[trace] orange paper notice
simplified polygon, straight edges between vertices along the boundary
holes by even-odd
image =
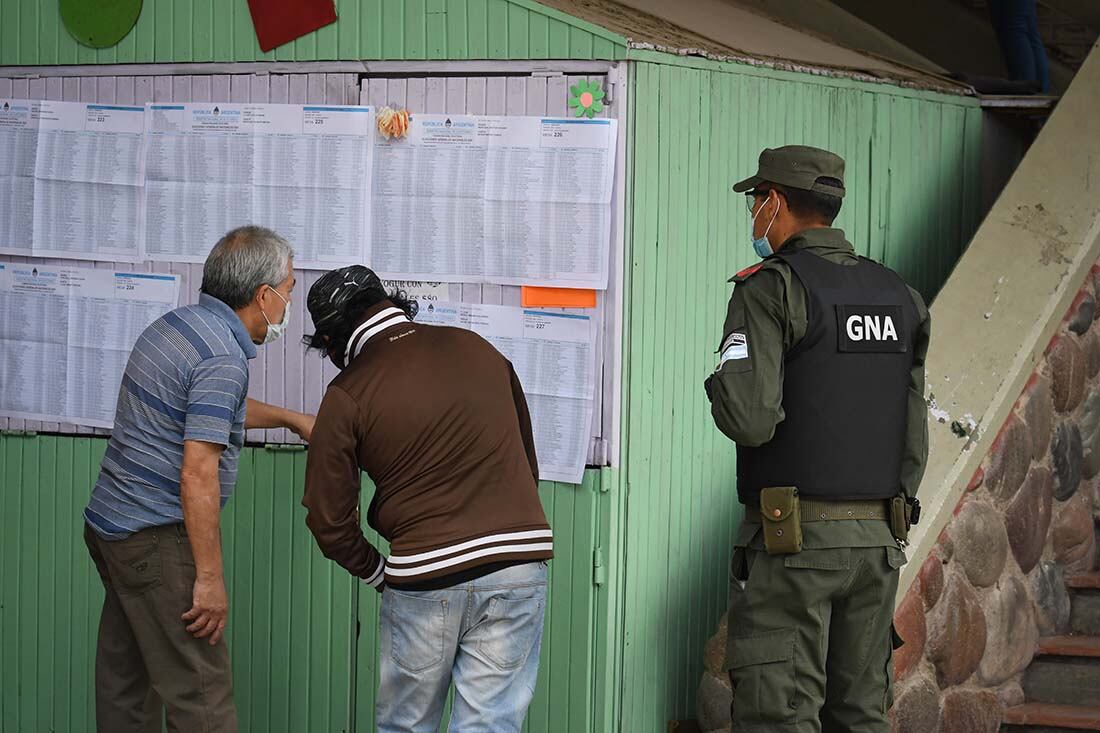
[[[521,301],[523,307],[596,308],[596,291],[592,289],[581,289],[546,287],[523,286]]]

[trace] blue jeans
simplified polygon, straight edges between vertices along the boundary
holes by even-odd
[[[502,733],[520,730],[533,695],[537,676],[547,590],[547,565],[541,561],[509,567],[470,582],[442,590],[408,592],[387,588],[382,598],[380,640],[380,684],[376,708],[376,722],[378,733],[436,733],[452,679],[456,689],[449,726],[450,733]]]
[[[1038,28],[1036,0],[990,0],[988,5],[991,18],[1010,76],[1014,80],[1034,81],[1039,83],[1041,92],[1049,91],[1049,68],[1045,47]]]

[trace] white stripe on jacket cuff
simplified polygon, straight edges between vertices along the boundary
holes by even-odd
[[[385,573],[384,573],[387,563],[386,557],[380,555],[379,565],[372,574],[372,575],[367,578],[360,578],[361,582],[376,588],[383,582]]]

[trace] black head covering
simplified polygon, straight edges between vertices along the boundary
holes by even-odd
[[[323,332],[327,330],[345,314],[346,306],[355,295],[366,290],[378,290],[384,292],[383,283],[373,271],[363,265],[354,265],[327,272],[310,288],[307,298],[307,306],[317,332]]]

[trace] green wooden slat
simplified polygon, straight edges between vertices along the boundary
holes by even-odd
[[[373,588],[358,582],[353,582],[358,599],[358,621],[359,633],[355,648],[356,683],[354,704],[356,710],[355,727],[356,733],[369,733],[374,731],[374,713],[378,683],[379,625],[379,615],[381,608],[381,595]],[[385,555],[389,555],[389,546],[366,523],[366,512],[361,512],[365,538]],[[368,506],[375,490],[372,483],[364,476],[359,505]]]
[[[551,696],[547,693],[551,683],[551,663],[555,658],[553,646],[553,617],[548,611],[545,615],[539,671],[535,694],[528,709],[525,730],[534,733],[548,731],[552,713]],[[542,483],[539,487],[539,493],[547,520],[554,529],[555,558],[549,566],[547,596],[548,608],[554,605],[555,589],[563,572],[560,568],[561,548],[569,546],[572,528],[563,525],[564,518],[558,511],[558,483]],[[568,703],[567,698],[562,696],[563,690],[555,690],[556,699]]]
[[[872,230],[871,234],[874,245],[870,256],[881,262],[885,262],[888,245],[889,211],[886,204],[888,195],[888,168],[890,145],[890,127],[887,123],[890,118],[890,112],[888,100],[876,96],[871,102],[874,130],[871,145],[871,159],[868,185],[871,197],[870,216]],[[888,165],[883,165],[884,160]]]
[[[0,501],[6,510],[0,513],[0,730],[17,730],[17,699],[11,692],[16,689],[19,676],[17,646],[20,623],[17,600],[19,569],[18,565],[20,533],[22,492],[17,488],[21,486],[22,440],[0,437]]]
[[[656,273],[652,263],[651,251],[658,238],[658,208],[657,193],[659,170],[661,94],[658,65],[641,64],[637,67],[634,99],[636,176],[634,231],[631,263],[635,291],[656,292]],[[655,329],[656,298],[632,300],[630,335],[632,348],[630,354],[629,393],[635,398],[623,402],[630,405],[630,422],[627,427],[628,455],[632,481],[637,481],[638,491],[630,497],[630,515],[646,506],[648,502],[642,492],[650,490],[649,464],[652,458],[649,439],[651,422],[649,418],[653,403],[653,352],[641,338],[641,334],[652,334]],[[643,522],[635,520],[627,525],[628,551],[623,632],[624,663],[634,663],[638,655],[636,648],[639,639],[648,639],[648,632],[642,628],[641,607],[646,593],[642,583],[647,568],[644,563],[647,545],[641,536],[647,531]],[[624,682],[621,690],[624,725],[633,716],[643,692],[636,670],[624,671]],[[649,151],[645,156],[637,153],[642,149]]]
[[[854,151],[856,162],[853,170],[860,195],[856,197],[850,219],[855,238],[860,242],[862,252],[871,259],[876,257],[876,246],[872,218],[872,198],[874,194],[871,187],[870,175],[873,126],[873,102],[869,103],[865,98],[865,94],[861,92],[847,97],[849,119],[855,120],[848,142],[850,150]]]
[[[214,26],[215,0],[192,0],[192,25],[194,29],[191,40],[192,52],[192,59],[196,62],[211,62],[214,57],[214,45],[215,31]]]
[[[467,42],[468,48],[467,57],[473,59],[483,59],[489,57],[489,0],[466,0],[467,14],[466,22],[467,28]]]
[[[530,58],[541,59],[549,58],[550,43],[549,38],[549,26],[550,20],[546,16],[535,14],[529,14],[528,21],[528,49]]]
[[[59,4],[49,3],[37,3],[39,14],[37,34],[38,34],[38,45],[37,56],[42,64],[54,64],[58,62],[59,33],[67,34],[61,24],[59,8]],[[132,47],[132,42],[121,47],[123,48]],[[26,58],[26,53],[21,53],[19,58]]]
[[[20,8],[18,27],[19,39],[17,52],[18,56],[24,56],[29,54],[40,55],[41,51],[38,30],[39,19],[42,12],[40,3],[30,0],[22,0]],[[15,20],[6,18],[1,22],[16,25]]]
[[[487,57],[491,59],[509,59],[508,39],[508,11],[509,5],[507,0],[488,0],[486,5],[488,13],[487,19],[488,37]]]
[[[593,57],[593,36],[587,32],[575,27],[569,28],[570,46],[570,57],[576,59],[589,59]]]
[[[10,489],[5,490],[9,480],[8,473],[9,459],[8,454],[10,446],[0,442],[0,497],[0,503],[8,509],[0,519],[0,691],[9,688],[9,680],[10,674],[7,660],[11,658],[8,652],[6,640],[9,634],[9,628],[14,628],[15,622],[11,609],[8,587],[13,582],[8,565],[15,549],[9,546],[15,535],[9,519],[6,523],[4,518],[15,514],[9,494]],[[10,726],[6,713],[10,706],[6,696],[0,692],[0,729]]]
[[[331,25],[310,33],[306,34],[277,49],[273,49],[265,54],[257,53],[257,60],[265,60],[265,56],[272,55],[277,58],[283,58],[277,54],[283,49],[288,49],[293,59],[323,59],[328,57],[323,53],[319,52],[320,45],[318,39],[320,35],[326,32],[330,34],[335,33],[335,28]]]
[[[77,56],[79,46],[69,33],[62,22],[58,13],[58,18],[55,36],[57,48],[55,63],[60,64],[73,64],[77,63]],[[35,61],[27,61],[24,59],[19,59],[24,63],[35,63]],[[151,50],[151,40],[149,46]]]
[[[621,57],[621,52],[623,48],[612,41],[605,38],[595,37],[593,40],[593,45],[592,58],[596,59],[611,60],[615,60]]]
[[[423,59],[427,57],[426,52],[427,44],[425,18],[425,0],[404,0],[404,46],[401,58],[412,59]]]
[[[42,650],[44,659],[56,658],[60,661],[54,668],[48,692],[52,709],[52,725],[55,730],[73,730],[73,699],[68,696],[57,697],[54,691],[72,689],[74,680],[71,652],[73,646],[74,626],[66,616],[76,613],[72,603],[76,554],[73,540],[79,540],[83,524],[79,513],[73,510],[79,500],[84,498],[84,492],[74,492],[74,460],[75,440],[54,441],[53,469],[53,512],[58,524],[54,544],[57,553],[55,567],[51,580],[53,615],[50,632],[52,648]]]
[[[55,578],[34,573],[35,589],[31,597],[37,616],[36,639],[31,640],[37,663],[37,684],[32,698],[39,727],[54,727],[52,703],[55,666],[44,662],[55,658],[55,640],[57,605]],[[37,505],[34,516],[38,526],[34,541],[34,557],[40,567],[57,568],[59,564],[58,541],[70,523],[67,517],[58,517],[56,488],[57,441],[41,444],[37,464],[33,468],[36,483]]]
[[[173,13],[174,4],[166,0],[155,0],[149,9],[154,18],[153,33],[154,31],[153,46],[154,55],[152,60],[159,63],[169,62],[173,60],[173,36],[174,32]],[[180,5],[188,8],[190,3],[185,0]]]
[[[446,0],[446,57],[459,60],[470,58],[470,54],[467,36],[467,32],[469,20],[467,14],[467,0]]]
[[[405,19],[404,5],[397,3],[384,3],[382,7],[382,52],[381,57],[385,59],[399,59],[404,57]]]
[[[383,50],[383,9],[381,4],[376,2],[358,3],[358,10],[360,14],[359,33],[359,44],[358,53],[353,49],[341,50],[341,58],[381,58]]]
[[[232,496],[221,514],[221,537],[226,587],[229,594],[230,612],[227,634],[235,679],[251,680],[253,676],[254,662],[249,642],[245,630],[252,626],[256,605],[262,605],[261,588],[255,588],[252,582],[256,549],[254,512],[258,502],[255,471],[255,450],[243,450],[239,456],[237,482]],[[255,695],[252,684],[238,684],[235,688],[235,699],[238,710],[238,723],[244,731],[252,728]]]
[[[216,49],[216,60],[223,61],[252,61],[260,51],[253,24],[247,3],[240,0],[234,0],[231,4],[232,12],[231,16],[233,33],[230,46]],[[288,60],[294,60],[291,56]]]
[[[76,42],[66,29],[67,40],[71,45],[72,51],[69,55],[70,60],[69,63],[84,64],[91,64],[100,63],[101,54],[106,61],[106,55],[99,50],[82,45]]]
[[[570,662],[570,675],[568,679],[570,704],[564,712],[568,717],[565,729],[579,731],[590,730],[590,721],[593,707],[592,660],[594,637],[594,615],[593,555],[595,544],[597,512],[596,499],[599,481],[599,472],[587,471],[582,485],[576,488],[560,484],[559,491],[574,491],[576,500],[571,520],[578,531],[574,533],[574,563],[573,582],[569,592],[571,639],[567,652]],[[554,688],[560,686],[564,681],[553,680],[548,688],[552,697]]]
[[[622,513],[621,499],[623,495],[619,473],[616,469],[606,468],[601,471],[597,485],[599,493],[596,497],[597,511],[596,544],[603,549],[607,581],[594,595],[594,613],[592,666],[594,682],[592,691],[594,703],[590,731],[618,730],[619,684],[621,673],[620,656],[621,604],[622,588],[620,571],[622,566],[617,548],[621,548],[620,536]]]
[[[448,36],[446,8],[446,0],[427,0],[425,9],[426,15],[425,27],[426,31],[426,58],[443,59],[448,58]]]
[[[276,698],[275,667],[286,662],[277,658],[273,644],[257,644],[251,651],[253,666],[252,680],[254,700],[253,707],[254,717],[253,728],[260,730],[271,730],[276,719],[273,705],[282,705],[286,698]],[[274,556],[275,547],[285,539],[274,534],[273,505],[270,501],[253,501],[254,545],[255,557],[253,567],[254,576],[252,588],[257,599],[274,599],[274,568],[265,560]],[[255,603],[252,615],[253,631],[259,640],[276,638],[277,611],[268,603]],[[269,490],[276,478],[274,468],[274,455],[266,451],[257,451],[254,455],[254,490],[258,498],[260,491]]]
[[[209,60],[214,61],[220,61],[225,59],[231,52],[235,37],[234,28],[236,21],[236,11],[227,12],[223,8],[223,0],[212,0],[210,26],[211,30]],[[147,15],[148,9],[143,7],[142,16]]]
[[[566,541],[560,542],[555,537],[555,550],[549,590],[549,605],[556,610],[561,607],[565,613],[551,612],[548,617],[543,642],[547,662],[543,667],[551,687],[569,679],[569,665],[568,642],[573,631],[568,614],[569,597],[573,576],[576,570],[573,561],[576,551],[574,539],[579,528],[571,525],[575,500],[574,489],[570,487],[552,491],[555,534],[562,532]],[[567,686],[562,698],[569,700]],[[548,730],[554,729],[548,725]]]
[[[293,528],[286,500],[280,501],[284,482],[288,475],[287,465],[289,456],[285,454],[274,454],[272,458],[271,495],[271,530],[273,539],[269,572],[272,579],[271,628],[274,639],[291,640],[298,634],[292,624],[290,603],[292,588],[287,575],[292,562],[291,546],[289,540]],[[287,646],[293,646],[293,641],[289,644],[272,644],[272,682],[270,690],[270,701],[283,720],[288,720],[295,688],[291,683],[290,672],[294,661]]]
[[[74,670],[74,731],[92,728],[95,706],[94,683],[94,663],[98,626],[104,598],[104,589],[82,539],[77,539],[74,556],[74,589],[74,616],[84,622],[74,624],[74,641],[71,653]],[[77,438],[74,453],[74,477],[80,477],[79,490],[74,492],[73,508],[79,514],[88,500],[97,477],[106,441],[99,439]]]
[[[508,56],[512,58],[526,58],[530,57],[528,11],[515,5],[508,5],[507,12]]]
[[[570,27],[565,22],[555,19],[551,19],[548,24],[549,54],[549,58],[570,58]]]
[[[675,112],[680,133],[670,143],[670,180],[680,181],[680,185],[670,186],[665,211],[669,222],[668,239],[664,262],[666,293],[674,299],[685,291],[685,264],[695,257],[688,240],[688,189],[691,180],[687,177],[692,139],[690,118],[694,84],[699,75],[683,69],[671,69],[674,94],[669,112]],[[658,479],[661,495],[660,505],[665,517],[662,547],[667,554],[669,568],[683,568],[684,542],[674,540],[683,537],[683,495],[674,485],[673,466],[688,467],[682,458],[684,431],[679,432],[662,440],[661,474]],[[684,684],[680,658],[683,653],[686,640],[666,626],[661,631],[665,669],[671,670],[675,682],[664,690],[666,706],[674,706]],[[668,344],[674,352],[661,360],[666,380],[673,380],[676,374],[685,372],[680,362],[685,344],[683,331],[686,324],[684,309],[676,309],[666,314]],[[658,579],[663,591],[665,619],[688,619],[681,606],[685,599],[677,593],[682,576],[669,572]],[[665,380],[660,421],[664,423],[682,410],[681,382]],[[654,567],[660,562],[654,557]]]
[[[340,58],[339,45],[339,38],[341,22],[338,15],[336,22],[325,26],[301,38],[302,45],[299,49],[300,58],[308,54],[310,58],[321,60],[336,60]],[[270,52],[261,58],[265,60],[270,60]],[[354,21],[349,21],[349,25],[354,26]]]
[[[12,2],[3,7],[5,23],[0,24],[0,64],[17,64],[22,55],[23,47],[20,38],[21,17],[25,11],[19,3]],[[25,52],[27,56],[33,57],[37,55],[37,50],[27,48]]]
[[[39,441],[29,441],[24,448],[23,459],[23,468],[18,486],[23,493],[21,498],[23,529],[18,532],[20,538],[18,553],[21,565],[18,580],[16,604],[19,609],[19,630],[17,644],[19,664],[19,675],[16,680],[18,715],[17,730],[31,730],[46,726],[39,722],[35,696],[38,675],[39,661],[36,645],[37,636],[41,633],[37,603],[38,572],[35,566],[38,548],[36,540],[40,533],[39,522],[42,516],[40,509],[42,488],[38,480],[37,468],[39,464],[40,445]]]
[[[958,197],[958,191],[949,191],[956,185],[945,185],[941,182],[935,182],[933,187],[936,202],[933,209],[938,241],[950,242],[955,246],[936,248],[931,275],[934,290],[927,294],[932,297],[937,284],[945,280],[950,267],[958,258],[960,249],[954,235],[959,229],[959,220],[961,209],[954,200]],[[962,177],[961,164],[956,169],[955,162],[961,161],[957,144],[962,131],[952,110],[941,107],[935,110],[938,124],[938,132],[936,138],[936,164],[943,181],[960,181]]]
[[[333,572],[343,572],[330,564],[322,564],[316,545],[308,533],[294,533],[293,545],[288,543],[286,549],[288,555],[286,571],[294,578],[294,588],[308,588],[310,592],[289,594],[285,600],[294,619],[308,619],[315,628],[317,620],[312,615],[312,602],[319,593],[313,571],[316,565],[319,572],[331,576]],[[290,646],[290,658],[285,661],[290,673],[289,690],[309,690],[311,695],[320,692],[309,685],[309,649],[317,644],[316,639],[310,638]],[[304,525],[306,520],[305,512],[300,510],[300,492],[294,492],[294,486],[278,486],[277,502],[293,511],[294,525]],[[291,704],[290,709],[290,731],[307,730],[310,723],[304,717],[313,706]],[[299,469],[305,471],[305,465]]]
[[[170,39],[170,46],[163,50],[166,59],[171,59],[184,62],[189,62],[194,60],[192,44],[195,36],[202,31],[201,26],[196,29],[193,15],[195,0],[176,0],[171,3],[163,3],[171,14],[172,21],[170,25],[172,32]]]
[[[689,391],[689,399],[697,414],[692,458],[693,516],[704,532],[691,532],[694,568],[690,593],[700,608],[694,615],[696,639],[705,639],[714,627],[717,617],[724,609],[708,591],[726,563],[707,538],[727,536],[724,516],[710,510],[716,503],[711,496],[711,473],[715,465],[722,465],[713,454],[708,438],[709,426],[709,407],[696,382],[694,391]],[[703,283],[710,275],[710,263],[722,262],[728,230],[722,225],[725,205],[737,195],[730,191],[732,166],[730,136],[723,133],[725,125],[724,116],[738,90],[739,79],[724,83],[719,74],[709,74],[703,86],[714,88],[715,94],[703,96],[700,118],[704,125],[700,133],[701,140],[714,140],[712,154],[702,151],[706,185],[701,197],[707,207],[699,219],[704,223],[702,256],[697,259],[695,281]],[[695,344],[715,343],[719,340],[723,310],[719,297],[725,293],[715,287],[708,312],[693,320],[696,325]],[[692,371],[704,375],[713,368],[711,354],[697,349]]]
[[[964,131],[964,141],[962,153],[965,171],[962,179],[964,228],[960,235],[960,239],[963,249],[967,246],[977,229],[981,216],[979,196],[980,188],[978,184],[980,177],[982,154],[981,150],[982,110],[978,108],[967,108],[965,114]]]
[[[681,410],[690,418],[688,429],[683,432],[682,459],[689,469],[683,474],[688,482],[687,495],[681,503],[681,525],[685,531],[682,557],[687,570],[682,577],[681,587],[684,593],[682,608],[688,619],[686,626],[688,642],[680,657],[685,679],[684,698],[689,707],[694,707],[694,685],[687,682],[693,660],[690,650],[704,643],[702,626],[709,624],[707,596],[702,593],[703,581],[701,574],[703,562],[694,529],[705,525],[698,509],[705,486],[701,474],[701,449],[707,427],[706,415],[702,408],[705,403],[698,381],[679,380]],[[688,202],[696,202],[687,222],[688,240],[692,256],[684,262],[685,269],[684,292],[688,292],[709,275],[700,266],[707,261],[706,222],[710,215],[706,197],[713,183],[707,178],[709,152],[704,153],[702,141],[709,140],[709,106],[713,90],[712,73],[696,75],[691,86],[692,99],[689,119],[692,126],[688,165],[703,173],[690,180],[687,195]],[[710,365],[703,365],[703,353],[693,348],[696,343],[706,342],[701,319],[685,314],[683,332],[684,349],[681,362],[684,373],[705,374]]]
[[[337,18],[336,26],[337,36],[337,49],[335,58],[347,58],[359,55],[361,47],[361,24],[364,20],[366,15],[364,3],[344,1],[336,2]]]
[[[701,473],[701,449],[704,439],[703,432],[707,427],[706,414],[702,408],[706,402],[697,380],[680,379],[678,383],[681,390],[680,403],[686,414],[693,417],[683,435],[683,459],[686,465],[687,493],[686,501],[681,502],[683,537],[683,559],[688,571],[683,575],[684,601],[687,614],[688,644],[682,649],[681,662],[683,668],[685,704],[694,709],[694,685],[689,681],[694,655],[689,651],[705,643],[703,624],[709,625],[712,614],[708,613],[707,598],[703,593],[702,558],[697,554],[699,538],[694,529],[705,524],[699,510],[705,486]],[[713,81],[711,72],[694,76],[689,92],[692,96],[689,117],[691,126],[688,166],[704,174],[690,178],[686,197],[689,202],[697,202],[697,208],[687,215],[687,238],[692,256],[685,260],[684,292],[690,292],[696,284],[708,277],[705,266],[709,239],[706,235],[706,224],[711,213],[707,204],[707,194],[713,186],[707,175],[710,154],[702,149],[710,139],[710,107]],[[689,315],[685,310],[683,328],[684,349],[682,353],[682,369],[685,374],[705,374],[708,367],[703,365],[701,357],[707,352],[693,348],[695,344],[707,342],[702,329],[702,319]]]

